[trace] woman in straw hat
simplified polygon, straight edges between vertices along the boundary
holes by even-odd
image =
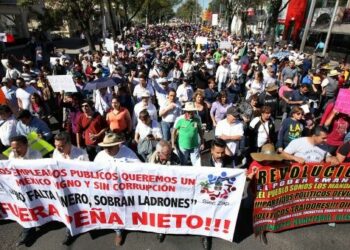
[[[274,145],[269,143],[264,145],[259,153],[251,153],[251,156],[254,161],[251,164],[246,174],[248,179],[253,180],[250,184],[250,188],[252,193],[253,193],[253,197],[255,196],[256,188],[256,182],[258,178],[258,176],[259,170],[265,166],[281,167],[286,165],[282,165],[281,163],[284,159],[281,155],[276,153]],[[266,233],[268,232],[261,232],[259,236],[260,236],[261,241],[266,245],[267,244],[267,240]]]

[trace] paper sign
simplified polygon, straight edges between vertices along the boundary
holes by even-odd
[[[214,26],[218,25],[218,14],[212,14],[212,26]]]
[[[232,48],[232,44],[228,41],[221,41],[219,44],[219,48],[221,49],[225,49],[230,50]]]
[[[116,51],[114,49],[114,43],[113,39],[110,39],[106,38],[105,41],[105,46],[107,50],[107,51],[112,52]]]
[[[56,64],[56,60],[61,58],[57,57],[50,57],[50,62],[51,66],[52,66]]]
[[[6,70],[7,68],[8,59],[3,59],[2,58],[1,63]]]
[[[350,115],[350,89],[345,89],[341,88],[339,91],[336,101],[334,109],[341,113],[347,114]]]
[[[61,91],[68,92],[77,92],[77,90],[75,84],[71,75],[56,75],[52,76],[47,76],[48,80],[49,81],[54,92],[63,92]]]
[[[194,43],[199,44],[203,44],[204,45],[208,43],[208,38],[206,37],[196,37],[196,42]]]
[[[303,110],[304,114],[306,114],[310,113],[309,105],[307,104],[303,104],[305,105],[300,106]]]

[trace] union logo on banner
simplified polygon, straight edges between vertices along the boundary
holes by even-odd
[[[224,171],[223,171],[220,176],[212,175],[213,174],[208,175],[208,180],[200,183],[201,187],[201,193],[205,193],[209,195],[210,200],[214,201],[218,198],[222,199],[226,199],[228,198],[230,193],[236,190],[236,188],[234,184],[237,178],[233,177],[228,177],[226,172]]]

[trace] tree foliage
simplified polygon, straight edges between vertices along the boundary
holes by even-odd
[[[200,17],[202,12],[202,8],[198,2],[196,1],[198,0],[186,0],[177,10],[176,15],[177,17],[182,19],[185,21],[193,22],[197,19],[196,18]]]
[[[149,23],[156,23],[160,21],[166,21],[173,17],[175,14],[173,8],[175,6],[181,2],[181,0],[147,0],[143,9],[141,12],[141,18],[145,18],[147,17]]]

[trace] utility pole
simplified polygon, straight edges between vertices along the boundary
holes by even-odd
[[[337,0],[335,4],[335,6],[333,12],[332,17],[328,31],[326,39],[324,48],[322,54],[323,58],[325,56],[329,43],[332,31],[332,30],[336,16],[337,11],[339,4],[339,0]]]
[[[309,11],[307,19],[306,24],[303,35],[302,40],[300,47],[300,51],[301,53],[305,51],[304,50],[306,42],[311,25],[312,20],[316,3],[316,0],[312,0],[312,1],[310,5]]]

